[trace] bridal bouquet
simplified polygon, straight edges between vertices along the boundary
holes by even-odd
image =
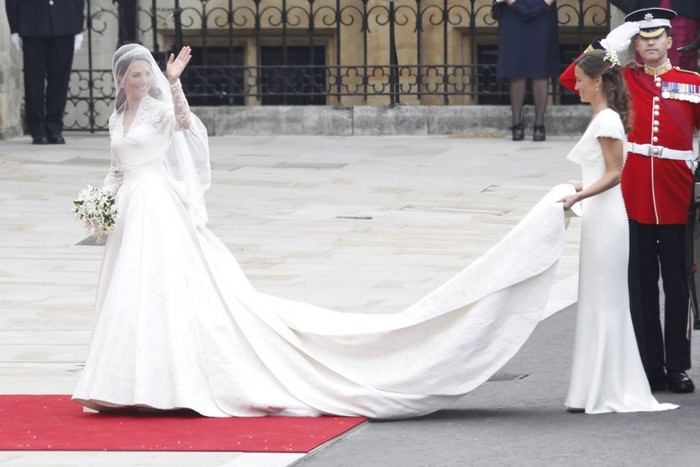
[[[115,203],[114,195],[110,191],[103,188],[97,188],[91,185],[87,185],[84,189],[80,191],[77,198],[73,202],[73,212],[77,218],[81,220],[88,231],[95,236],[98,243],[103,243],[107,235],[113,228],[116,222],[118,212]]]

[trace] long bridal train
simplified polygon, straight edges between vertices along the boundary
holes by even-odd
[[[312,415],[329,414],[392,418],[417,416],[443,409],[487,380],[519,350],[541,318],[553,284],[555,268],[564,248],[566,221],[559,199],[573,189],[569,184],[555,187],[493,248],[417,303],[397,314],[341,313],[255,291],[229,250],[204,226],[195,226],[168,180],[150,171],[126,176],[118,197],[120,218],[107,243],[97,299],[98,318],[87,362],[72,398],[88,407],[145,406],[159,409],[190,408],[206,416]]]

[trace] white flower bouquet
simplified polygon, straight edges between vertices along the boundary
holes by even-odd
[[[104,188],[97,188],[91,185],[87,185],[84,189],[80,191],[77,197],[73,202],[73,212],[78,219],[82,221],[86,229],[95,236],[98,243],[103,243],[107,235],[113,228],[116,222],[118,213],[115,203],[115,198],[111,191]]]

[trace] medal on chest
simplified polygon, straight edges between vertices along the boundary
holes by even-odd
[[[694,84],[682,83],[667,81],[663,81],[661,84],[661,96],[665,99],[671,99],[685,101],[693,103],[700,103],[700,86]]]

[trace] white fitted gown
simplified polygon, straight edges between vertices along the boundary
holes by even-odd
[[[627,282],[628,244],[628,222],[619,185],[613,188],[584,200],[580,247],[578,306],[571,378],[566,406],[575,409],[585,409],[586,413],[650,411],[668,410],[677,407],[672,404],[659,404],[652,395],[639,355],[630,314]],[[625,141],[624,127],[618,114],[611,109],[604,109],[595,116],[577,144],[566,157],[581,166],[583,187],[588,186],[598,180],[605,172],[605,164],[598,137],[609,137]]]

